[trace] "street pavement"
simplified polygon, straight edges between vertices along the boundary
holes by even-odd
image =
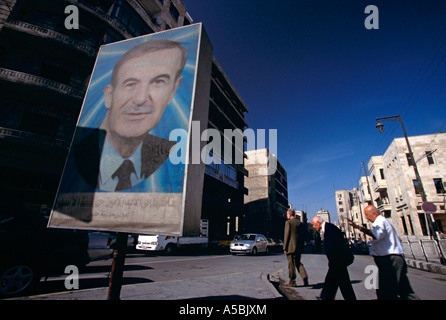
[[[277,254],[273,256],[253,257],[261,259],[258,263],[252,259],[246,270],[239,267],[231,269],[230,264],[243,258],[226,255],[174,260],[181,267],[181,261],[192,260],[196,261],[214,260],[224,266],[217,273],[217,266],[215,272],[205,273],[192,277],[184,276],[177,278],[173,277],[157,278],[153,281],[123,284],[120,296],[121,300],[315,300],[320,293],[328,266],[325,255],[319,254],[304,254],[302,260],[309,276],[309,286],[299,285],[299,278],[297,288],[287,288],[283,285],[288,281],[288,273],[286,259],[283,254]],[[446,300],[446,290],[440,290],[442,285],[446,283],[446,266],[437,265],[433,272],[423,271],[409,267],[409,278],[416,293],[423,299],[441,299]],[[85,289],[45,293],[31,296],[14,298],[13,300],[106,300],[108,291],[106,286]],[[350,276],[353,287],[359,300],[376,300],[375,290],[365,289],[364,280],[368,276],[364,271],[368,265],[374,265],[372,257],[357,255],[353,265],[349,267]],[[422,268],[423,264],[412,262],[408,264]],[[335,300],[343,300],[339,291]]]
[[[264,273],[251,273],[237,272],[225,275],[220,275],[201,277],[200,281],[187,279],[181,280],[171,280],[143,283],[124,285],[122,287],[120,297],[121,300],[186,300],[193,299],[216,300],[245,300],[258,299],[262,300],[279,299],[283,299],[283,296],[279,293],[268,279],[268,274]],[[75,290],[27,297],[15,298],[18,299],[49,300],[104,300],[107,298],[108,288],[92,288],[83,290]]]

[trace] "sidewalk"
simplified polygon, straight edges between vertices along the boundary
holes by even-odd
[[[122,286],[120,297],[121,300],[181,300],[188,299],[205,300],[250,300],[254,299],[267,300],[282,300],[286,299],[278,292],[268,278],[268,273],[256,273],[237,272],[229,274],[204,277],[199,280],[176,280],[125,285]],[[76,290],[38,295],[34,296],[13,298],[12,300],[107,300],[108,288],[103,287],[81,290]]]
[[[439,263],[429,262],[418,260],[411,259],[405,258],[406,262],[409,267],[417,269],[441,274],[446,275],[446,265],[443,265]]]
[[[323,281],[312,276],[312,281],[319,280],[308,289],[304,287],[297,291],[283,286],[288,278],[286,266],[281,269],[271,273],[265,272],[237,272],[221,275],[213,275],[202,278],[198,281],[189,279],[179,280],[172,280],[123,285],[120,296],[121,300],[258,300],[314,300],[315,294],[320,291]],[[95,288],[68,291],[13,298],[10,300],[107,300],[108,287]],[[414,268],[435,273],[446,275],[446,266],[436,263],[430,263],[418,260],[406,259],[408,266]]]

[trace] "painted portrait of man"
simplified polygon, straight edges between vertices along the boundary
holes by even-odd
[[[111,83],[104,87],[104,104],[107,110],[105,117],[99,129],[93,131],[85,138],[74,144],[74,157],[77,169],[82,177],[90,186],[102,191],[120,191],[129,189],[151,176],[168,158],[170,149],[176,143],[148,133],[157,126],[167,106],[171,101],[182,81],[181,74],[187,58],[187,50],[178,42],[162,39],[154,39],[140,44],[125,53],[114,66],[111,78]],[[102,147],[100,151],[94,153],[97,157],[92,158],[92,152],[94,145]]]
[[[114,230],[162,232],[176,234],[181,232],[188,173],[199,169],[190,167],[185,160],[187,156],[184,145],[189,143],[189,134],[193,117],[202,117],[206,128],[212,52],[210,44],[206,39],[206,59],[200,59],[202,30],[202,24],[196,24],[104,45],[100,48],[90,80],[69,152],[51,216],[49,226],[97,230]],[[206,65],[206,77],[197,77],[198,66],[203,60]],[[187,138],[170,134],[177,129],[188,134]],[[197,80],[209,87],[203,90],[196,90]],[[196,103],[197,92],[201,103]]]
[[[172,164],[169,160],[169,155],[176,141],[169,141],[169,132],[178,128],[188,129],[190,114],[191,93],[193,85],[194,60],[197,55],[189,40],[186,45],[176,40],[158,37],[147,39],[131,46],[122,44],[115,52],[105,48],[99,57],[90,84],[91,88],[87,94],[73,141],[59,192],[67,193],[80,192],[182,192],[184,175],[184,163]],[[112,61],[109,56],[117,57]],[[123,51],[121,47],[130,49]],[[189,67],[185,71],[186,63]]]

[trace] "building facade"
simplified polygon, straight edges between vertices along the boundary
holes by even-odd
[[[236,161],[236,154],[244,155],[244,136],[240,142],[235,139],[228,140],[228,135],[224,134],[226,129],[232,132],[237,129],[244,131],[248,125],[245,120],[245,114],[249,110],[216,60],[214,58],[212,66],[212,76],[209,109],[208,129],[214,129],[219,132],[221,144],[220,150],[222,154],[213,154],[220,159],[219,163],[210,163],[205,165],[205,170],[202,209],[202,219],[209,219],[209,227],[211,240],[223,239],[241,232],[242,228],[244,197],[248,192],[245,186],[245,177],[248,173],[242,161]],[[224,163],[225,155],[225,144],[230,145],[232,158],[228,163]]]
[[[24,210],[49,215],[54,199],[97,53],[101,45],[151,33],[191,24],[193,20],[181,0],[1,0],[0,6],[0,85],[2,96],[0,103],[0,173],[3,178],[0,188],[0,194],[3,212]],[[210,218],[210,231],[211,237],[226,229],[227,219],[234,220],[242,214],[246,170],[239,164],[212,168],[207,166],[205,175],[202,218]],[[208,127],[220,130],[237,128],[244,130],[247,126],[244,114],[249,111],[217,62],[213,58]],[[77,9],[78,28],[67,28],[66,20],[70,15],[64,12],[68,5]],[[231,147],[235,150],[236,146],[233,142]]]
[[[288,207],[288,196],[287,173],[283,167],[277,159],[277,168],[273,174],[269,174],[268,170],[270,158],[276,156],[271,154],[268,149],[260,149],[254,150],[246,151],[245,167],[249,174],[245,179],[245,186],[248,190],[248,194],[244,196],[245,210],[245,215],[244,226],[245,232],[252,232],[261,233],[274,238],[282,238],[286,219],[286,214]]]
[[[411,159],[405,139],[401,138],[394,139],[383,156],[375,156],[371,158],[368,164],[372,203],[381,211],[383,215],[391,221],[401,238],[406,239],[427,239],[434,234],[429,225],[435,224],[435,229],[442,235],[446,228],[445,193],[446,171],[446,133],[441,133],[408,137],[415,159]],[[413,167],[413,160],[416,162],[426,196],[428,202],[433,202],[438,210],[433,215],[425,214],[422,208],[421,188],[418,184]],[[365,177],[360,180],[364,181]]]
[[[362,239],[364,240],[363,234],[359,232],[350,226],[347,219],[359,222],[359,225],[366,226],[366,221],[364,220],[363,213],[364,204],[361,199],[359,188],[354,188],[351,190],[347,190],[347,189],[335,191],[336,205],[337,210],[338,222],[340,228],[345,234],[346,238],[353,241]]]
[[[321,210],[317,211],[316,215],[322,218],[323,220],[323,221],[331,223],[330,214],[328,210],[320,209]]]

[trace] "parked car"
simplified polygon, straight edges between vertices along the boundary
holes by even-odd
[[[230,244],[230,252],[233,254],[242,253],[256,255],[262,252],[266,254],[268,253],[268,242],[265,236],[261,234],[243,234],[239,239],[235,241]]]
[[[82,231],[47,228],[47,217],[37,214],[19,212],[8,215],[2,213],[0,220],[0,297],[6,297],[25,293],[39,283],[42,276],[49,276],[55,274],[63,274],[66,266],[75,265],[80,268],[84,267],[89,261],[88,254],[88,236],[87,232]]]
[[[267,238],[268,243],[268,247],[269,247],[271,248],[276,246],[276,244],[275,240],[271,238]]]
[[[116,247],[117,232],[108,232],[90,231],[89,233],[88,231],[89,237],[88,254],[91,261],[101,260],[105,260],[113,257],[113,251]],[[127,243],[127,249],[126,253],[130,253],[136,250],[136,242],[134,238],[138,236],[134,234],[128,234]]]
[[[227,239],[222,239],[217,241],[217,246],[221,248],[229,248],[231,243],[235,241],[241,237],[236,235],[232,238],[228,237]]]
[[[113,246],[116,240],[116,236],[108,233],[92,231],[88,232],[89,238],[88,249],[88,253],[90,261],[103,260],[113,257]]]
[[[276,239],[275,242],[276,247],[277,247],[281,249],[283,249],[283,241],[280,239]]]

